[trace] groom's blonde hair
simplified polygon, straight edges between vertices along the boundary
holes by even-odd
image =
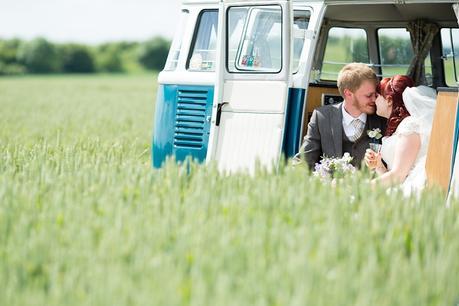
[[[340,93],[344,98],[344,90],[348,89],[352,92],[354,92],[360,87],[363,82],[368,80],[374,82],[376,86],[378,82],[377,77],[375,73],[368,65],[361,63],[349,63],[342,68],[339,73],[337,81],[337,85]]]

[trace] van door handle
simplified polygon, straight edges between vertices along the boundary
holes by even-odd
[[[217,106],[216,122],[216,126],[219,126],[220,124],[222,108],[225,104],[230,104],[227,102],[221,102],[223,103],[219,103]]]

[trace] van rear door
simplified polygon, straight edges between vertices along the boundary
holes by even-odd
[[[291,46],[292,12],[291,1],[223,1],[219,11],[219,33],[217,51],[217,79],[214,98],[212,121],[209,143],[208,161],[216,160],[220,170],[226,171],[245,170],[253,171],[257,160],[265,167],[278,162],[281,152],[287,100],[291,72]]]

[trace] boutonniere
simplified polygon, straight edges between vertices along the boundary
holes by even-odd
[[[367,131],[367,135],[371,138],[377,140],[378,140],[382,137],[381,130],[379,128],[375,128],[371,130],[369,130]]]
[[[369,130],[367,131],[367,135],[368,135],[370,139],[370,144],[369,142],[370,149],[377,153],[379,153],[382,147],[378,140],[382,137],[381,131],[379,128],[375,128],[371,130]]]

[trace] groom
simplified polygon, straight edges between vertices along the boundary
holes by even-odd
[[[310,169],[314,170],[315,163],[319,162],[322,156],[333,157],[342,157],[345,152],[349,152],[353,158],[352,163],[355,167],[360,167],[363,158],[366,150],[369,146],[370,139],[367,134],[367,130],[379,128],[384,135],[387,120],[375,114],[376,108],[375,104],[376,96],[377,77],[373,70],[365,64],[359,63],[351,63],[342,68],[338,76],[337,84],[340,93],[345,101],[339,104],[323,106],[317,109],[313,112],[303,144],[300,150]]]

